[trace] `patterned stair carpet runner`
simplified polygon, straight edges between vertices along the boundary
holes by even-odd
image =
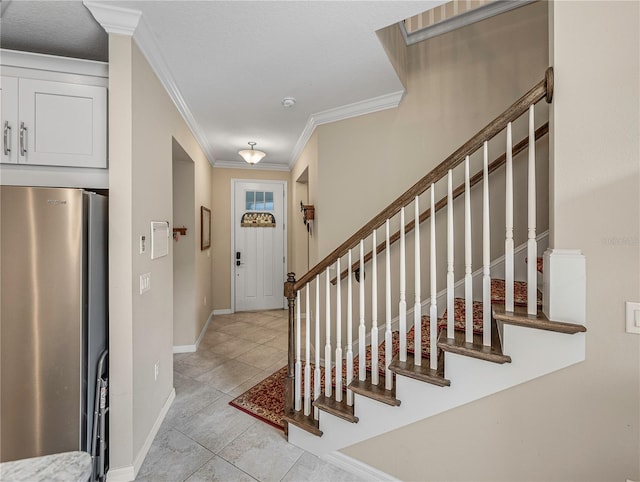
[[[285,394],[285,381],[287,373],[286,365],[244,393],[233,400],[229,404],[277,428],[283,429],[284,402]],[[428,359],[430,352],[430,319],[427,315],[421,317],[421,344],[423,359]],[[465,331],[465,300],[461,298],[456,298],[454,304],[454,330],[459,331]],[[505,295],[505,286],[504,280],[494,279],[492,283],[492,302],[497,303],[504,303]],[[476,300],[473,304],[473,331],[478,334],[482,334],[482,302]],[[526,306],[527,302],[527,292],[526,283],[516,282],[514,291],[515,305]],[[385,370],[385,341],[381,341],[378,350],[378,361],[379,371],[382,376]],[[415,354],[415,332],[413,326],[407,333],[407,352]],[[395,330],[392,334],[392,358],[399,353],[399,333]],[[371,372],[372,351],[370,346],[366,346],[366,353],[365,362],[367,373]],[[447,310],[438,321],[438,332],[446,328],[447,324]],[[343,389],[346,389],[346,357],[342,364]],[[354,379],[358,376],[359,359],[357,354],[354,358]],[[321,391],[324,394],[325,375],[322,366]],[[314,364],[311,362],[311,390],[313,391]],[[332,386],[335,387],[336,367],[332,368]],[[538,306],[542,303],[540,291],[538,293]],[[379,337],[384,339],[384,331],[379,331]],[[358,346],[353,345],[354,354],[358,352]],[[303,362],[303,378],[304,376],[304,360]],[[304,379],[301,384],[304,388]]]

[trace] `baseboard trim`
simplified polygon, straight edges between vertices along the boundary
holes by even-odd
[[[194,345],[179,345],[173,346],[173,354],[188,353],[196,352],[197,348],[196,344],[192,344]]]
[[[133,465],[128,466],[115,469],[109,469],[107,473],[107,482],[129,482],[135,480],[135,474]]]
[[[319,457],[321,459],[334,465],[352,474],[363,478],[367,480],[378,481],[388,481],[399,482],[400,479],[398,479],[382,471],[353,458],[348,456],[341,452],[337,451],[334,451]]]
[[[115,469],[110,469],[107,474],[107,482],[131,482],[135,479],[163,422],[176,396],[175,388],[172,389],[143,445],[135,459],[133,465],[123,467]]]
[[[202,339],[208,328],[215,313],[215,311],[212,311],[209,316],[205,324],[202,329],[198,338],[194,344],[190,345],[173,345],[173,354],[184,353],[189,353],[196,352],[200,344]]]
[[[136,477],[161,426],[167,414],[176,395],[175,388],[172,389],[157,418],[142,447],[134,461],[133,469]]]
[[[233,314],[233,311],[230,309],[220,309],[218,310],[213,310],[213,315],[226,315]]]

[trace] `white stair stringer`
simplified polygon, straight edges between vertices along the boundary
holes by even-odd
[[[359,423],[350,423],[321,410],[319,423],[324,436],[318,437],[290,424],[288,440],[293,444],[320,456],[414,422],[424,419],[580,362],[585,360],[585,333],[565,334],[511,325],[504,325],[503,339],[503,352],[512,357],[512,363],[498,364],[445,352],[445,378],[451,380],[451,387],[439,387],[403,376],[396,376],[396,398],[402,402],[398,408],[355,394],[354,400],[355,414],[359,419]]]

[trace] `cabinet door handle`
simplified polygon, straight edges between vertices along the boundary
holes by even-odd
[[[10,144],[10,137],[9,133],[12,129],[8,121],[5,121],[3,135],[4,155],[8,155],[11,151]]]
[[[20,154],[25,157],[27,150],[27,128],[24,124],[24,122],[21,122],[20,129]]]

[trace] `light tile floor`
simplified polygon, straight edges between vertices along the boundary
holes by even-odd
[[[364,480],[342,470],[287,442],[282,432],[228,405],[230,401],[285,365],[287,361],[287,311],[281,310],[215,316],[202,340],[198,352],[174,355],[174,382],[176,397],[135,480],[160,482],[201,481],[359,481]]]

